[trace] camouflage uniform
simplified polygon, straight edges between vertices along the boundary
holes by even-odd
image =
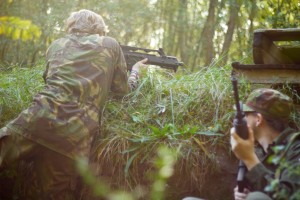
[[[0,130],[1,145],[0,148],[0,166],[16,159],[21,158],[33,157],[41,162],[40,168],[41,174],[38,176],[48,176],[49,180],[41,180],[42,194],[56,198],[60,197],[65,199],[59,194],[73,184],[71,180],[76,172],[72,168],[75,157],[88,157],[92,136],[98,131],[99,112],[105,101],[110,91],[118,95],[122,96],[127,93],[129,89],[127,81],[126,63],[123,54],[119,45],[114,39],[109,37],[96,35],[72,34],[57,40],[52,43],[47,52],[47,69],[44,74],[46,84],[45,88],[34,97],[32,105],[21,113],[16,119],[12,121],[5,127]],[[40,149],[47,152],[48,158],[46,159],[41,153]],[[62,187],[53,187],[59,183]],[[135,86],[131,82],[129,86]]]
[[[300,135],[294,130],[290,128],[286,128],[280,135],[268,149],[268,152],[258,158],[262,161],[249,171],[246,176],[248,182],[251,190],[256,191],[264,191],[265,187],[271,183],[275,178],[280,180],[280,184],[277,189],[282,190],[286,192],[286,196],[290,197],[298,191],[299,193],[300,183],[300,176],[294,172],[292,174],[291,170],[299,169],[300,165],[300,140],[298,139]],[[274,159],[274,156],[280,156],[284,151],[284,159],[277,163],[270,163],[270,160]],[[278,153],[273,150],[275,146],[284,146],[289,149],[284,149]],[[281,162],[286,162],[288,168],[286,167],[276,173],[280,166]],[[270,192],[269,195],[272,196],[274,192]],[[292,138],[296,136],[297,138]],[[290,144],[290,146],[287,145]],[[277,173],[280,172],[280,174]]]
[[[288,127],[283,131],[282,131],[272,144],[270,144],[266,153],[262,149],[263,154],[259,155],[258,156],[261,162],[255,166],[249,171],[247,172],[246,179],[248,181],[248,185],[251,191],[258,191],[265,192],[265,187],[271,183],[275,178],[279,180],[279,185],[277,189],[285,191],[287,197],[290,197],[298,191],[299,193],[300,183],[300,175],[295,173],[291,173],[291,169],[300,168],[300,135],[297,131]],[[261,113],[264,117],[284,121],[282,122],[287,122],[291,112],[292,106],[292,102],[289,97],[275,90],[269,89],[257,89],[250,94],[244,106],[244,112],[256,112]],[[263,193],[255,192],[248,195],[247,199],[268,199]],[[283,147],[282,151],[276,152],[274,151],[274,147],[279,147]],[[288,165],[280,169],[282,162],[284,162]],[[274,192],[271,192],[267,194],[273,198]],[[274,163],[275,157],[282,158]]]

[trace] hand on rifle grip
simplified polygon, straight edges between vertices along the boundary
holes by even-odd
[[[144,59],[137,62],[132,66],[132,70],[137,71],[135,72],[139,73],[140,69],[141,68],[145,67],[148,60],[147,58]]]

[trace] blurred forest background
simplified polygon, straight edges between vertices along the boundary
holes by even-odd
[[[238,60],[246,56],[251,56],[252,34],[255,29],[276,28],[288,28],[299,27],[300,21],[300,4],[298,0],[100,0],[10,0],[0,0],[0,59],[2,64],[17,64],[32,66],[45,55],[46,50],[50,43],[64,34],[64,22],[71,12],[84,8],[92,10],[103,16],[110,30],[109,35],[115,38],[121,43],[127,45],[132,45],[147,48],[164,48],[166,54],[179,57],[193,72],[203,66],[208,66],[215,59],[222,58],[222,63]]]

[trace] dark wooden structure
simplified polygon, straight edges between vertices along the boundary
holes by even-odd
[[[246,65],[238,63],[239,62],[232,63],[233,73],[243,77],[252,83],[257,83],[280,84],[285,83],[300,84],[300,29],[259,29],[254,32],[253,45],[253,58],[254,64]]]

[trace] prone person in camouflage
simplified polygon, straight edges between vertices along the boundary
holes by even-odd
[[[288,126],[288,122],[292,108],[292,100],[287,96],[275,90],[262,88],[253,91],[249,96],[243,106],[249,131],[249,136],[247,140],[244,140],[238,136],[233,127],[231,130],[231,146],[236,157],[244,162],[248,170],[246,174],[246,179],[248,187],[243,193],[238,192],[237,188],[234,189],[234,196],[236,200],[248,199],[296,199],[300,192],[300,176],[299,172],[300,166],[300,133]],[[277,180],[278,185],[274,185]],[[254,146],[257,141],[257,147]]]
[[[0,130],[0,166],[7,166],[13,161],[23,159],[33,160],[38,179],[37,182],[39,191],[35,191],[34,197],[27,198],[48,199],[73,199],[77,176],[75,165],[75,159],[79,157],[88,157],[92,138],[98,131],[99,113],[110,91],[118,96],[123,96],[137,87],[137,82],[139,70],[147,60],[138,61],[133,67],[131,73],[128,78],[126,63],[121,48],[116,40],[106,36],[107,28],[101,16],[89,10],[81,10],[71,14],[66,23],[67,35],[53,42],[47,50],[47,67],[44,74],[45,88],[34,97],[32,105],[27,109],[21,112],[19,116]]]

